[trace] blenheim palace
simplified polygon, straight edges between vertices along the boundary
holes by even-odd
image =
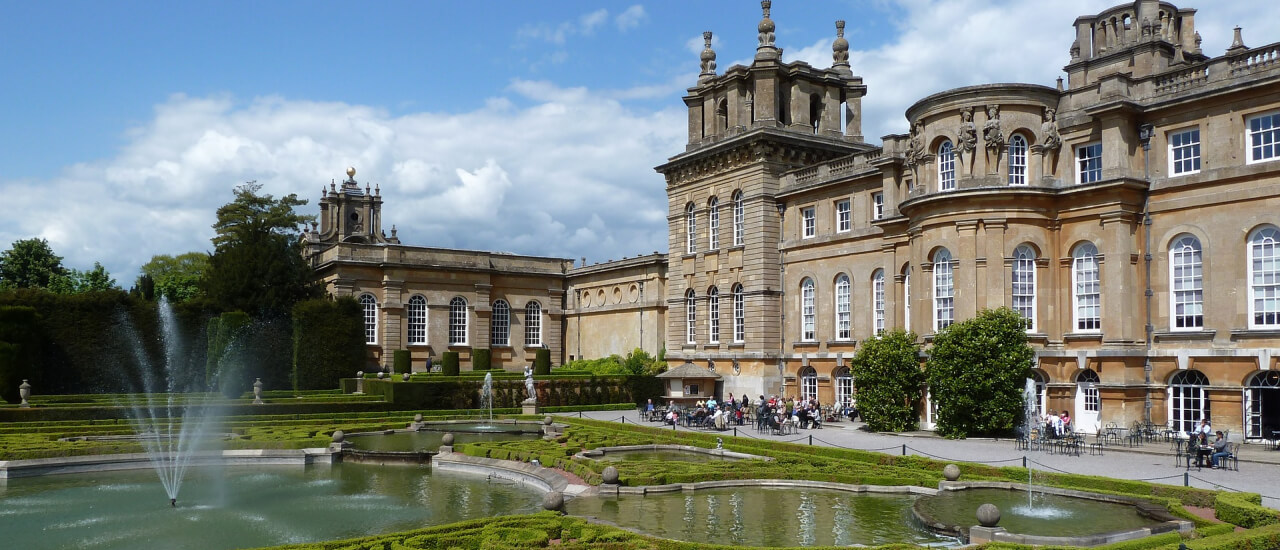
[[[1025,316],[1029,341],[1035,349],[1040,408],[1071,411],[1081,429],[1148,419],[1184,430],[1203,417],[1236,439],[1271,438],[1280,416],[1280,43],[1249,48],[1238,29],[1226,52],[1202,51],[1194,11],[1155,0],[1140,0],[1076,19],[1065,78],[1053,85],[992,83],[948,90],[921,98],[905,111],[907,133],[886,135],[873,145],[861,132],[861,101],[869,86],[851,69],[842,20],[836,23],[831,67],[783,62],[765,0],[753,62],[718,72],[708,32],[697,84],[687,92],[688,144],[657,169],[667,181],[669,251],[588,266],[562,259],[403,245],[382,231],[381,194],[349,178],[327,190],[320,202],[320,223],[305,235],[308,255],[333,295],[356,297],[364,306],[370,363],[386,367],[394,349],[409,349],[417,371],[446,351],[459,351],[465,370],[474,349],[491,349],[493,366],[516,370],[532,362],[536,348],[550,348],[553,363],[643,349],[718,380],[699,389],[673,384],[671,392],[814,395],[824,402],[842,401],[855,390],[848,365],[861,343],[885,329],[904,328],[917,333],[926,355],[934,333],[985,308],[1010,307]],[[927,428],[933,413],[927,399],[918,408]]]

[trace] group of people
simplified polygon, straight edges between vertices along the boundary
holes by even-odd
[[[815,398],[797,400],[793,397],[783,398],[772,396],[766,400],[762,394],[759,399],[756,419],[757,429],[762,430],[766,428],[781,431],[790,426],[808,429],[819,429],[824,419],[821,410],[821,403]]]
[[[689,410],[681,410],[675,403],[670,403],[662,414],[662,421],[669,425],[677,425],[683,420],[686,426],[709,427],[713,426],[718,429],[727,429],[728,425],[735,422],[740,426],[745,423],[745,413],[749,404],[748,398],[744,395],[740,401],[735,399],[731,393],[726,401],[718,402],[713,396],[705,400],[697,400]],[[652,417],[656,409],[651,398],[646,405],[646,412]]]
[[[1070,416],[1067,411],[1056,412],[1051,409],[1045,415],[1043,419],[1044,433],[1048,438],[1061,438],[1074,432]]]
[[[1209,439],[1210,435],[1215,433],[1207,419],[1202,419],[1199,425],[1188,434],[1190,440],[1197,448],[1197,466],[1203,466],[1203,457],[1207,455],[1212,469],[1221,468],[1220,463],[1222,459],[1232,455],[1228,448],[1228,443],[1222,431],[1216,431],[1215,439],[1210,443]]]
[[[677,425],[683,421],[686,426],[713,427],[726,430],[729,424],[744,425],[751,403],[746,394],[737,399],[731,392],[725,401],[717,401],[714,397],[696,401],[689,409],[682,409],[672,402],[659,412],[650,398],[645,407],[646,417],[657,419],[668,425]],[[767,399],[761,394],[755,406],[757,429],[769,428],[779,430],[793,425],[799,428],[810,429],[820,428],[824,420],[821,404],[816,398],[800,398],[771,396]],[[838,414],[854,420],[859,414],[853,399],[849,398],[840,406]]]

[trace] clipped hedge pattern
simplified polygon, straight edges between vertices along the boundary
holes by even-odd
[[[1280,518],[1276,517],[1278,511],[1261,506],[1261,496],[1256,493],[1224,493],[1217,494],[1214,504],[1216,518],[1225,522],[1247,528],[1253,528],[1280,523]]]

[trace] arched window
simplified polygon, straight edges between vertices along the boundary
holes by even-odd
[[[908,265],[903,271],[903,318],[902,325],[903,329],[909,332],[911,331],[911,296],[910,291],[911,273],[911,269]]]
[[[1027,140],[1020,134],[1015,134],[1009,139],[1008,152],[1008,181],[1009,185],[1027,185]]]
[[[1273,431],[1280,430],[1280,371],[1271,370],[1259,372],[1252,376],[1246,385],[1244,392],[1246,438],[1274,438]]]
[[[360,296],[359,301],[362,307],[364,326],[364,331],[367,344],[376,344],[378,332],[378,304],[376,298],[371,294],[365,293]]]
[[[686,342],[692,344],[696,342],[696,299],[695,292],[690,288],[686,293]]]
[[[1170,287],[1172,297],[1170,315],[1173,330],[1197,330],[1203,327],[1202,257],[1200,242],[1194,236],[1184,235],[1170,245],[1169,253],[1170,271]]]
[[[732,287],[733,315],[733,336],[734,342],[740,343],[745,341],[745,298],[742,284],[736,284]]]
[[[425,298],[420,295],[414,295],[409,300],[406,308],[407,318],[407,334],[408,344],[416,344],[421,345],[427,343],[427,303]]]
[[[836,318],[837,340],[847,340],[851,338],[850,285],[850,280],[847,275],[842,274],[837,277],[835,287]]]
[[[493,303],[493,308],[490,325],[491,331],[491,346],[510,346],[510,306],[506,300],[500,299]]]
[[[805,278],[801,284],[801,312],[802,328],[801,340],[807,342],[816,340],[815,321],[815,285],[813,279]]]
[[[939,146],[937,155],[938,159],[938,172],[939,190],[944,191],[956,189],[956,176],[955,157],[952,143],[950,140],[946,140]]]
[[[1280,327],[1280,231],[1272,225],[1255,230],[1249,239],[1248,256],[1248,264],[1250,329]]]
[[[934,319],[935,331],[941,331],[954,322],[954,285],[951,255],[947,249],[941,248],[935,254],[933,260],[934,286]]]
[[[806,400],[817,396],[817,375],[816,370],[812,367],[803,367],[800,372],[801,398]]]
[[[741,246],[744,242],[744,231],[745,209],[742,191],[734,191],[732,196],[733,206],[733,242],[734,246]]]
[[[1073,280],[1074,322],[1075,329],[1080,332],[1096,332],[1100,330],[1101,294],[1098,254],[1097,248],[1091,243],[1084,243],[1077,246],[1073,254],[1073,263],[1072,276]]]
[[[1076,377],[1076,412],[1072,422],[1080,429],[1084,431],[1096,432],[1099,426],[1101,404],[1099,390],[1097,386],[1100,382],[1100,378],[1096,372],[1090,369],[1083,369]]]
[[[835,383],[835,405],[838,407],[849,401],[853,394],[853,379],[849,367],[841,367],[836,370],[834,375]]]
[[[815,135],[819,132],[821,119],[823,115],[824,105],[821,96],[817,94],[811,94],[809,99],[810,113],[810,124]]]
[[[1048,382],[1047,378],[1043,373],[1038,370],[1033,370],[1030,378],[1034,381],[1035,389],[1034,401],[1035,409],[1035,414],[1039,417],[1043,417],[1046,406],[1046,394],[1045,390]]]
[[[1208,401],[1204,388],[1210,384],[1207,378],[1202,372],[1194,370],[1185,370],[1178,372],[1171,377],[1169,384],[1169,400],[1168,411],[1172,429],[1181,432],[1188,432],[1194,430],[1202,418],[1208,418]]]
[[[873,330],[876,335],[881,334],[885,329],[885,278],[883,269],[878,269],[873,273],[872,280],[873,302],[874,306],[873,311]]]
[[[720,326],[719,319],[718,288],[714,286],[709,288],[707,293],[709,330],[708,339],[709,343],[719,343],[719,334]]]
[[[525,346],[542,346],[542,311],[540,303],[536,301],[531,301],[526,304],[525,313]]]
[[[719,224],[718,201],[717,197],[712,197],[708,202],[709,226],[708,224],[709,238],[709,249],[714,250],[719,249],[719,242],[718,238]]]
[[[689,203],[686,208],[686,221],[687,243],[687,253],[691,254],[696,253],[696,208],[693,203]]]
[[[725,99],[721,99],[717,104],[716,111],[716,120],[717,128],[721,130],[727,129],[728,125],[728,111],[727,102]]]
[[[468,308],[467,299],[460,297],[454,297],[450,303],[449,332],[449,345],[466,345],[467,341],[468,325]]]
[[[1029,333],[1036,328],[1036,297],[1035,264],[1036,260],[1034,251],[1029,245],[1021,245],[1015,249],[1012,264],[1011,289],[1013,309],[1025,319],[1026,329]]]

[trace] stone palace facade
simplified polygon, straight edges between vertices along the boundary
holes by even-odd
[[[324,192],[319,228],[307,233],[308,253],[333,294],[357,296],[366,303],[371,361],[387,366],[392,349],[413,349],[415,370],[446,349],[492,348],[495,366],[515,369],[532,361],[531,348],[549,347],[555,362],[661,348],[672,365],[692,363],[720,373],[723,393],[814,395],[828,403],[855,391],[847,364],[861,342],[888,328],[909,328],[927,348],[935,332],[984,308],[1010,306],[1027,318],[1042,409],[1070,410],[1083,430],[1148,419],[1182,429],[1205,417],[1236,439],[1270,437],[1280,424],[1280,43],[1248,48],[1237,28],[1233,44],[1217,57],[1201,50],[1192,10],[1153,0],[1140,0],[1077,19],[1065,77],[1055,85],[989,84],[942,91],[919,100],[905,112],[908,133],[883,136],[879,145],[864,141],[860,101],[869,88],[852,70],[840,21],[830,68],[782,60],[766,0],[753,62],[718,72],[708,32],[697,83],[686,95],[689,140],[684,151],[656,168],[667,179],[669,252],[583,267],[565,259],[412,247],[382,236],[379,193],[360,189],[353,178]],[[933,413],[926,398],[920,414],[928,427]]]

